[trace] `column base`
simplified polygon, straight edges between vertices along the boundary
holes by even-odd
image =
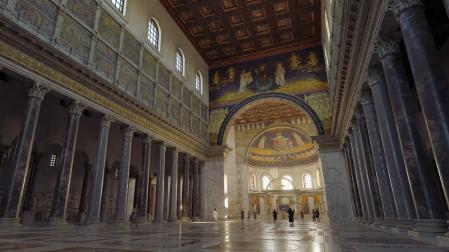
[[[136,223],[140,223],[140,224],[148,222],[151,222],[151,219],[147,219],[147,217],[137,217],[135,221]]]
[[[192,222],[192,219],[189,217],[181,217],[181,221],[184,222]]]
[[[113,224],[128,224],[130,223],[129,218],[123,217],[115,217],[113,220]]]
[[[379,226],[380,229],[385,231],[389,231],[395,226],[396,222],[396,220],[394,219],[383,219],[383,223]]]
[[[385,219],[382,217],[377,217],[379,218],[374,218],[372,223],[371,225],[376,228],[378,228],[379,227],[385,223]]]
[[[20,218],[0,218],[0,227],[9,228],[16,228],[23,227],[23,226],[20,221]]]
[[[447,232],[445,235],[440,235],[436,237],[437,243],[438,246],[443,247],[449,247],[449,236]]]
[[[49,219],[49,223],[50,225],[59,226],[67,225],[68,223],[66,219],[62,217],[52,217]]]
[[[419,233],[421,233],[444,234],[447,230],[448,228],[447,221],[443,219],[417,219],[416,222],[415,228],[412,230]]]
[[[24,225],[29,226],[33,225],[35,217],[33,212],[29,210],[26,210],[22,212],[21,224],[22,223]]]
[[[414,220],[410,219],[397,219],[395,224],[392,228],[392,232],[394,233],[403,234],[407,234],[407,232],[413,229],[416,223]]]
[[[97,217],[87,217],[85,222],[87,226],[88,225],[96,225],[100,224],[100,219]]]

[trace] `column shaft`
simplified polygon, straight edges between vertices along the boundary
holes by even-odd
[[[387,219],[396,219],[397,217],[396,207],[394,201],[393,194],[390,181],[388,172],[385,161],[385,156],[379,131],[377,117],[370,89],[363,89],[362,92],[362,105],[364,113],[368,131],[369,137],[369,143],[371,147],[372,156],[377,177],[377,181],[379,188],[380,195],[382,202],[384,218]]]
[[[189,184],[190,178],[190,159],[188,154],[184,152],[183,159],[183,186],[183,194],[182,213],[182,217],[189,217],[190,215],[189,208],[190,188]]]
[[[7,204],[6,206],[5,217],[10,218],[19,218],[21,213],[25,197],[25,193],[27,190],[27,183],[29,175],[29,166],[34,140],[36,130],[42,101],[45,95],[48,91],[48,89],[36,83],[32,88],[29,89],[27,102],[24,119],[21,130],[16,145],[15,151],[12,162],[12,167],[13,173],[10,186]]]
[[[151,144],[152,140],[150,136],[146,134],[143,147],[143,153],[142,170],[141,181],[139,185],[139,191],[138,216],[140,219],[147,220],[148,218],[149,193],[149,189],[151,177],[150,173],[151,149]]]
[[[368,135],[366,123],[362,107],[358,106],[356,110],[357,123],[359,127],[359,142],[361,147],[362,165],[362,169],[366,169],[366,176],[368,184],[368,191],[371,195],[367,198],[371,201],[368,203],[372,204],[373,213],[375,218],[383,217],[382,201],[381,200],[377,180],[377,178],[371,153],[370,143]]]
[[[355,131],[359,129],[357,127],[355,124],[355,120],[352,125],[353,125],[353,127],[350,133],[351,151],[354,157],[354,165],[355,175],[357,183],[357,187],[359,192],[359,198],[360,198],[362,214],[363,218],[368,218],[369,216],[368,211],[368,207],[365,194],[365,187],[363,183],[361,169],[360,161],[357,149],[357,143],[355,135]]]
[[[197,219],[199,218],[199,210],[198,206],[199,200],[199,160],[195,159],[193,173],[193,203],[192,201],[193,207],[193,217]]]
[[[426,151],[424,141],[425,137],[420,130],[418,125],[419,119],[418,105],[415,96],[411,93],[410,84],[398,49],[396,52],[387,54],[382,58],[382,62],[389,94],[397,127],[408,176],[417,213],[418,219],[445,219],[445,209],[444,198],[437,171],[430,157]]]
[[[105,170],[103,187],[103,191],[101,203],[100,222],[106,223],[108,220],[109,200],[110,183],[112,178],[111,178],[109,169],[106,168]]]
[[[64,144],[61,155],[61,159],[55,188],[51,213],[51,218],[65,219],[70,192],[71,179],[75,152],[77,140],[80,117],[85,107],[75,100],[69,107],[69,119],[66,128]]]
[[[440,54],[435,44],[424,10],[420,5],[420,1],[412,0],[395,1],[395,13],[400,25],[401,30],[410,65],[414,79],[418,96],[426,124],[428,134],[430,138],[434,157],[441,179],[447,204],[449,204],[449,108],[449,82],[445,74]]]
[[[104,115],[101,120],[100,125],[96,156],[93,168],[93,173],[91,190],[88,208],[88,217],[87,221],[92,224],[95,224],[99,222],[103,187],[106,157],[107,151],[109,132],[110,126],[112,119],[109,115]]]
[[[127,201],[129,182],[130,163],[132,150],[132,144],[134,132],[134,128],[127,126],[123,136],[122,155],[119,172],[117,197],[116,204],[115,221],[121,222],[129,220],[129,213],[127,213]]]
[[[349,150],[350,146],[349,139],[347,139],[344,145],[344,152],[346,159],[348,175],[349,175],[349,180],[352,197],[353,213],[355,217],[362,217],[361,213],[361,209],[359,209],[358,195],[357,186],[353,169],[353,163],[351,159]]]
[[[405,220],[411,220],[416,217],[416,213],[405,168],[405,164],[403,158],[400,147],[399,140],[390,102],[387,92],[385,84],[374,82],[370,79],[368,82],[371,89],[378,121],[380,133],[384,150],[385,157],[394,197],[398,219]]]
[[[156,222],[160,222],[164,220],[164,197],[165,169],[165,163],[166,145],[164,142],[160,142],[159,144],[158,142],[158,171],[157,176],[156,203],[156,207],[154,221]]]
[[[168,220],[171,221],[176,221],[178,220],[177,216],[178,204],[178,187],[177,189],[178,183],[178,152],[176,148],[172,148],[171,153],[171,187],[170,192],[171,190],[170,199],[169,216]]]

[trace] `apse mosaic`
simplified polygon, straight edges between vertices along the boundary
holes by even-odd
[[[327,133],[331,129],[332,112],[329,95],[323,56],[321,46],[309,48],[297,51],[241,63],[217,69],[213,69],[209,71],[210,81],[209,89],[210,105],[210,123],[209,130],[211,144],[217,139],[217,134],[223,121],[227,114],[236,104],[261,93],[272,92],[292,95],[303,99],[316,113],[323,124]]]
[[[257,136],[250,145],[247,156],[247,162],[249,165],[261,167],[283,167],[303,164],[316,161],[318,157],[317,152],[317,148],[309,136],[305,133],[296,129],[288,127],[276,127],[268,130]]]

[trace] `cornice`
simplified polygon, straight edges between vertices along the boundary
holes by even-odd
[[[343,142],[345,134],[355,106],[357,102],[359,92],[363,84],[365,72],[372,54],[374,47],[374,39],[377,34],[387,8],[383,1],[379,0],[366,1],[354,0],[347,0],[347,3],[341,3],[348,7],[348,13],[343,14],[343,19],[341,23],[343,27],[342,38],[340,42],[339,52],[337,54],[340,59],[337,70],[337,75],[335,79],[335,92],[334,103],[333,134],[339,142]]]
[[[89,106],[104,113],[103,109],[125,121],[133,123],[148,134],[156,135],[162,140],[166,141],[202,158],[206,157],[209,146],[177,128],[164,118],[140,104],[131,96],[107,83],[107,81],[53,48],[47,45],[24,30],[0,16],[0,53],[3,63],[10,62],[10,69],[21,74],[27,74],[28,78],[39,76],[43,77],[52,85],[57,85],[51,88],[70,97],[76,95],[89,102]],[[19,71],[19,67],[24,69]]]

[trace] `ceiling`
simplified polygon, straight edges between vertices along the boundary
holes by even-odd
[[[279,52],[283,52],[320,43],[320,0],[186,0],[160,0],[172,17],[182,29],[203,57],[211,66],[244,61],[250,58],[267,56]]]
[[[298,106],[287,101],[281,100],[275,99],[277,100],[267,100],[260,104],[254,106],[246,110],[241,114],[237,117],[234,123],[235,125],[251,123],[257,122],[261,123],[264,122],[283,121],[288,119],[297,118],[308,118],[308,115],[302,110],[298,108]]]

